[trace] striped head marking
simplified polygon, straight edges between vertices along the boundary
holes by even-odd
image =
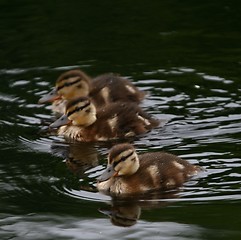
[[[99,182],[107,181],[109,179],[113,177],[128,175],[132,175],[133,174],[138,170],[139,166],[139,160],[137,155],[133,146],[129,144],[119,144],[111,148],[108,157],[108,165],[104,172],[102,174],[98,179]]]
[[[90,125],[94,122],[96,121],[96,109],[92,103],[91,102],[89,98],[85,97],[80,97],[69,102],[66,107],[66,113],[69,119],[72,121],[73,125],[82,125],[86,126]]]
[[[89,93],[89,88],[90,80],[88,76],[81,71],[79,70],[72,70],[63,74],[57,79],[56,83],[56,87],[58,94],[62,96],[65,99],[70,100],[78,96],[87,96]]]
[[[131,175],[135,173],[138,170],[139,166],[139,160],[135,150],[133,146],[129,144],[118,144],[111,149],[108,158],[108,163],[112,165],[115,171],[117,176],[127,175]]]

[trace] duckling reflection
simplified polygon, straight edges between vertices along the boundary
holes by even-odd
[[[168,191],[164,193],[149,195],[146,199],[146,200],[142,198],[138,200],[138,198],[132,199],[134,198],[124,199],[120,200],[119,198],[117,199],[113,198],[110,207],[102,208],[98,211],[109,217],[112,224],[116,226],[123,227],[130,227],[136,224],[139,219],[140,219],[142,210],[146,210],[156,208],[164,207],[170,204],[168,201],[161,201],[159,200],[166,199],[170,199],[177,198],[178,196],[178,191]]]
[[[105,105],[111,102],[121,101],[126,102],[132,102],[139,103],[144,99],[145,93],[141,91],[136,87],[128,80],[124,78],[114,74],[110,73],[101,75],[93,79],[90,78],[87,74],[80,70],[78,69],[68,71],[60,75],[56,82],[55,88],[50,92],[39,100],[39,103],[53,102],[52,107],[53,111],[62,115],[65,111],[65,107],[67,102],[78,97],[84,97],[89,96],[97,107]]]
[[[69,145],[69,152],[68,156],[65,161],[68,168],[68,169],[76,175],[81,176],[83,175],[85,171],[98,165],[98,153],[96,149],[93,144],[87,143],[73,143]]]
[[[117,205],[113,206],[109,209],[99,209],[100,212],[110,217],[111,223],[116,226],[125,227],[129,227],[135,225],[140,217],[141,213],[141,207],[135,204],[129,204],[124,205]]]
[[[98,153],[94,145],[90,143],[74,142],[63,142],[65,143],[54,142],[51,147],[51,150],[54,155],[60,157],[64,158],[65,160],[66,165],[71,172],[78,176],[83,176],[85,172],[89,169],[98,165]]]

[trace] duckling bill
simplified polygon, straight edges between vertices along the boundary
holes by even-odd
[[[109,104],[97,110],[90,98],[82,97],[69,102],[66,108],[66,113],[56,121],[50,125],[50,128],[58,128],[58,134],[78,141],[106,141],[121,138],[133,137],[134,136],[145,133],[153,128],[159,126],[159,121],[153,118],[146,113],[137,105],[133,103],[129,103],[117,102]]]
[[[108,156],[108,165],[106,169],[98,179],[97,186],[98,190],[106,194],[115,195],[141,194],[156,190],[168,190],[177,188],[183,185],[184,182],[192,176],[197,174],[201,169],[199,166],[190,164],[190,163],[172,154],[164,152],[154,152],[137,155],[137,154],[134,148],[131,144],[125,143],[127,144],[118,144],[111,149]]]
[[[51,102],[61,99],[61,97],[58,93],[56,88],[55,88],[50,91],[50,92],[39,99],[38,103],[41,104],[48,102]]]

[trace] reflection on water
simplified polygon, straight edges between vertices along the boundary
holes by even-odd
[[[70,171],[79,176],[85,172],[87,170],[98,165],[98,155],[97,150],[93,143],[71,142],[73,143],[61,142],[53,141],[51,147],[51,153],[57,156],[61,156],[66,159],[65,160],[66,165]]]
[[[104,214],[110,217],[110,219],[113,225],[127,227],[133,226],[137,221],[139,218],[141,214],[141,208],[137,205],[133,205],[129,204],[126,206],[114,206],[110,209],[100,209],[99,211]]]

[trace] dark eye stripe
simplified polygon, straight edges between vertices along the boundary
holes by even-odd
[[[116,162],[113,163],[114,167],[121,162],[124,161],[132,155],[135,153],[133,151],[131,152],[126,156],[121,157],[121,159]]]
[[[72,82],[67,82],[62,85],[58,87],[57,86],[57,91],[58,91],[63,88],[66,87],[73,85],[76,83],[80,82],[82,80],[78,79]]]
[[[90,105],[90,102],[87,102],[85,105],[78,107],[71,111],[67,113],[67,115],[68,117],[74,113],[84,109]]]

